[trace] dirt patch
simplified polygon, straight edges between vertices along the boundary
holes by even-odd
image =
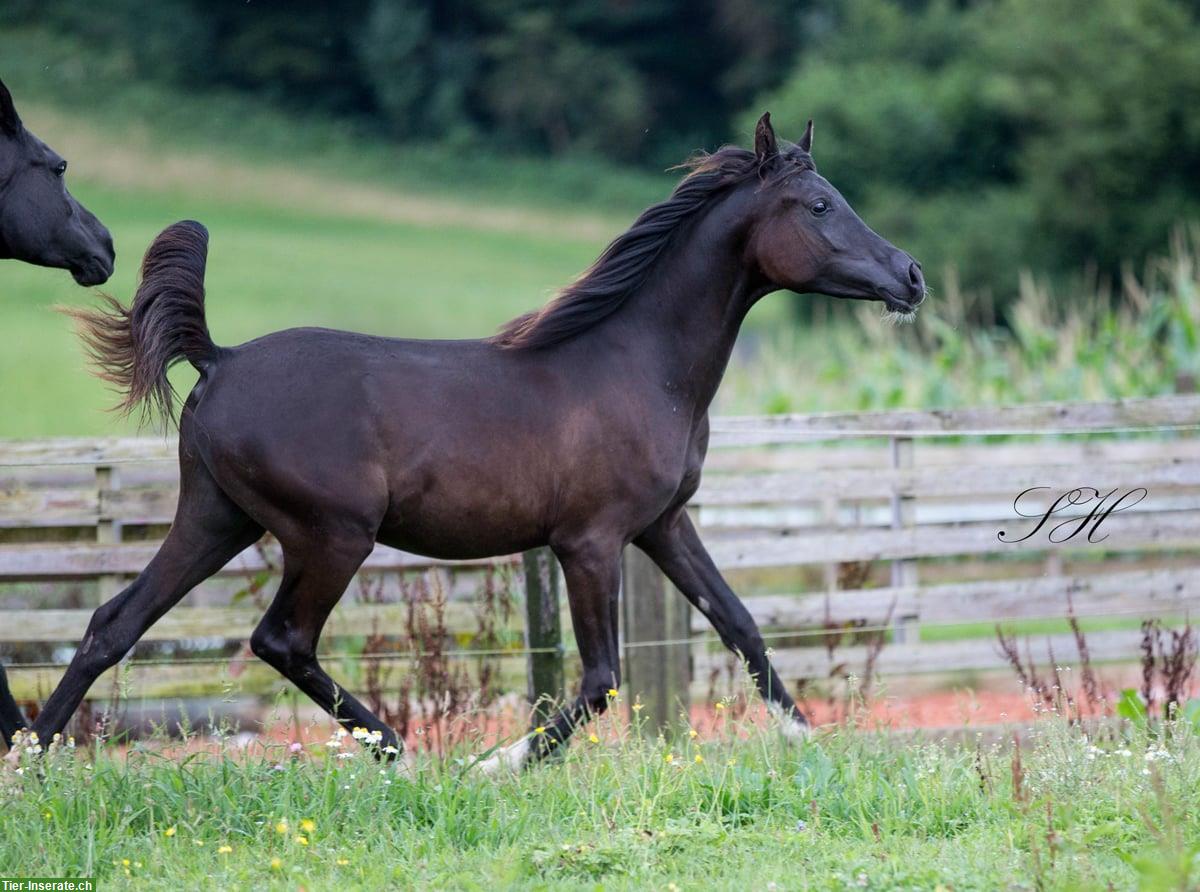
[[[871,730],[956,729],[1030,722],[1040,717],[1032,699],[1020,692],[984,691],[935,691],[906,696],[887,696],[856,713],[855,726]],[[244,722],[241,729],[222,738],[201,734],[184,743],[133,743],[132,749],[151,749],[170,757],[234,749],[265,750],[272,758],[285,759],[296,755],[287,748],[295,744],[308,751],[322,751],[334,737],[336,726],[323,714],[305,709],[295,716],[263,715],[260,722]],[[528,730],[523,699],[509,695],[497,709],[455,720],[452,727],[417,728],[405,741],[407,751],[440,751],[449,739],[468,741],[481,753],[493,745],[514,740]],[[760,705],[739,716],[735,705],[723,708],[709,703],[692,705],[689,721],[702,738],[726,736],[734,724],[740,724],[744,733],[749,727],[770,725],[773,721]],[[817,727],[833,727],[843,720],[844,713],[824,703],[805,704],[805,712]],[[585,738],[594,730],[603,739],[614,737],[613,724],[604,718],[598,726],[578,736]],[[347,736],[333,752],[358,753],[358,745]],[[622,703],[623,714],[629,705]]]

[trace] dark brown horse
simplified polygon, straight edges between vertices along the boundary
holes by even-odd
[[[68,162],[24,127],[7,88],[0,81],[0,259],[16,259],[37,265],[69,270],[79,284],[87,286],[102,284],[112,274],[115,255],[111,237],[107,229],[69,193],[64,182]]]
[[[112,274],[114,260],[113,244],[108,230],[67,191],[64,178],[68,163],[24,127],[6,86],[0,80],[0,259],[16,259],[42,266],[68,269],[80,285],[100,285]],[[13,732],[27,724],[10,692],[4,670],[0,664],[0,737],[7,746]]]
[[[127,409],[144,400],[169,413],[173,397],[165,373],[171,362],[185,358],[201,373],[180,417],[181,490],[176,520],[156,557],[128,588],[96,611],[74,660],[34,725],[43,741],[62,729],[90,686],[188,591],[269,530],[283,546],[282,587],[251,639],[252,649],[342,723],[381,732],[384,745],[399,745],[394,733],[328,676],[317,660],[318,637],[333,607],[376,542],[441,559],[483,558],[549,545],[562,565],[584,673],[579,697],[535,735],[502,752],[490,763],[517,765],[562,743],[582,720],[603,710],[620,681],[617,623],[620,554],[630,542],[644,550],[747,663],[759,689],[793,734],[806,724],[772,667],[753,619],[715,568],[683,508],[699,483],[708,437],[708,412],[746,312],[761,296],[781,288],[881,301],[895,311],[912,312],[926,294],[921,271],[913,259],[872,232],[812,165],[811,124],[799,144],[778,145],[767,115],[757,127],[755,151],[729,147],[700,158],[667,200],[646,210],[582,277],[546,306],[483,341],[411,341],[316,329],[285,330],[234,348],[217,347],[209,337],[202,306],[207,231],[193,221],[172,225],[149,247],[140,287],[129,310],[113,301],[105,312],[79,313],[85,336],[104,374],[125,392]]]

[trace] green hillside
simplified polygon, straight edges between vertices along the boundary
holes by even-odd
[[[460,189],[448,187],[441,198],[435,182],[417,190],[369,179],[369,168],[338,178],[322,158],[309,154],[268,165],[247,150],[248,160],[227,146],[183,145],[143,128],[102,127],[36,102],[20,106],[27,125],[72,160],[71,190],[112,229],[118,253],[117,271],[104,290],[126,299],[132,292],[141,255],[155,234],[166,224],[188,216],[206,223],[212,235],[208,280],[210,326],[219,343],[236,343],[285,326],[322,325],[397,336],[436,337],[484,336],[507,319],[540,303],[583,268],[639,209],[630,201],[628,213],[565,209],[559,195],[533,193],[526,205],[490,199],[473,203]],[[102,411],[112,401],[102,385],[85,373],[83,357],[66,318],[52,311],[53,305],[94,303],[94,295],[74,285],[66,273],[0,262],[0,284],[5,320],[0,366],[0,437],[115,433],[134,428]],[[673,178],[662,176],[663,194]]]

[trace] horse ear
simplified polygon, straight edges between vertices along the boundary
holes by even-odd
[[[813,131],[813,121],[809,118],[805,131],[798,144],[799,148],[806,153],[811,154]]]
[[[20,118],[17,114],[11,95],[4,83],[0,80],[0,130],[10,135],[15,135],[21,126]]]
[[[778,147],[775,133],[770,120],[770,112],[765,112],[757,123],[755,133],[755,153],[760,164],[768,161],[778,154]]]

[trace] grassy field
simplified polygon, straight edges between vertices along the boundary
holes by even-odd
[[[551,291],[574,276],[623,225],[616,220],[551,209],[476,207],[459,200],[437,200],[312,174],[302,168],[231,161],[188,150],[156,153],[132,140],[129,148],[113,151],[107,132],[70,124],[63,116],[34,106],[23,109],[28,125],[75,159],[73,189],[112,229],[118,251],[117,273],[105,289],[126,300],[131,294],[142,252],[161,227],[186,216],[203,221],[212,233],[208,278],[210,326],[218,343],[235,343],[291,325],[319,325],[414,337],[483,336],[507,319],[543,302]],[[4,348],[0,353],[0,437],[111,433],[133,429],[101,411],[113,400],[85,371],[82,355],[67,320],[51,307],[95,301],[64,273],[5,262],[0,265]]]
[[[578,272],[648,204],[667,195],[679,174],[629,171],[589,158],[549,160],[480,154],[477,148],[393,144],[349,121],[283,113],[244,94],[179,94],[137,82],[126,60],[36,28],[0,33],[4,76],[29,127],[71,159],[71,188],[114,230],[119,262],[108,291],[127,300],[141,255],[160,228],[185,216],[200,219],[213,231],[208,281],[210,325],[218,342],[233,343],[293,325],[324,325],[402,337],[485,336],[506,320],[541,303]],[[1200,233],[1182,230],[1161,259],[1127,273],[1115,301],[1113,289],[1083,278],[1052,293],[1035,275],[1020,271],[1020,300],[1001,311],[986,294],[962,294],[952,270],[928,271],[939,287],[912,327],[885,326],[872,304],[829,320],[832,299],[812,296],[812,326],[786,325],[791,298],[775,294],[755,309],[717,405],[720,411],[771,412],[1098,399],[1192,390],[1200,376]],[[127,433],[135,427],[102,412],[113,400],[85,371],[81,352],[65,320],[50,307],[95,301],[63,273],[4,262],[0,272],[0,437]],[[176,383],[186,388],[190,372],[185,366]]]
[[[28,768],[23,776],[0,777],[0,876],[96,876],[102,888],[180,889],[204,882],[219,888],[626,889],[845,889],[1010,890],[1185,889],[1200,881],[1200,819],[1194,794],[1200,786],[1200,740],[1190,726],[1115,731],[1095,739],[1048,718],[1027,733],[1019,759],[1008,744],[927,742],[843,730],[824,733],[799,749],[786,746],[775,732],[731,725],[710,735],[644,742],[607,716],[585,731],[564,759],[497,782],[463,769],[469,758],[420,758],[406,773],[383,769],[351,745],[290,752],[286,746],[183,758],[158,755],[153,746],[121,756],[111,751],[53,753],[43,780]]]
[[[141,256],[155,234],[178,218],[200,219],[212,233],[208,274],[209,324],[218,343],[236,343],[280,328],[313,324],[410,338],[488,336],[501,323],[540,304],[583,269],[646,205],[667,195],[679,174],[652,175],[615,168],[597,159],[543,160],[461,153],[445,146],[395,146],[351,123],[286,114],[237,94],[182,95],[136,82],[118,57],[98,56],[89,46],[37,29],[7,29],[0,37],[5,77],[27,126],[71,160],[71,190],[111,228],[118,251],[117,271],[104,290],[128,300]],[[67,322],[52,306],[95,302],[95,295],[76,287],[65,273],[0,262],[0,437],[128,433],[135,426],[103,412],[113,399],[84,370],[83,356]],[[178,373],[177,386],[188,387],[190,369]]]

